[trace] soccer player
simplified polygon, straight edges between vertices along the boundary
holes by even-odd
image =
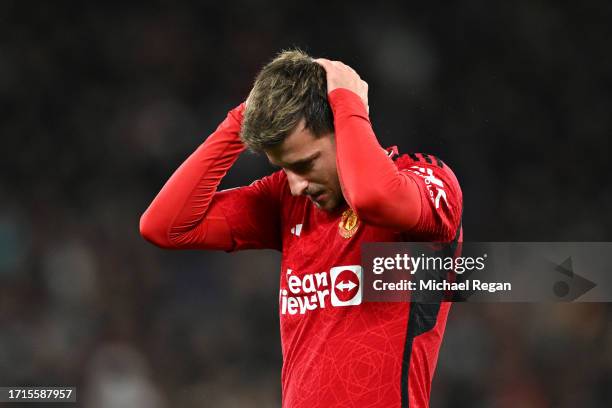
[[[449,242],[461,240],[462,193],[454,173],[439,158],[425,154],[398,155],[397,148],[383,149],[377,141],[368,116],[368,86],[353,69],[340,62],[312,58],[298,50],[282,52],[260,71],[247,101],[230,111],[227,117],[196,151],[176,170],[142,216],[139,227],[143,238],[163,248],[214,249],[228,251],[257,248],[272,248],[282,252],[279,295],[279,306],[283,360],[282,379],[282,402],[284,407],[427,407],[429,402],[430,388],[450,303],[427,304],[411,303],[370,303],[361,301],[360,245],[365,242],[422,241]],[[261,152],[280,170],[247,186],[217,192],[219,182],[246,147]]]

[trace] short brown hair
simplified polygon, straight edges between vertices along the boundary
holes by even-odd
[[[333,131],[333,116],[327,97],[327,86],[325,69],[299,48],[281,52],[259,72],[249,97],[242,124],[241,139],[252,151],[259,151],[280,144],[297,126],[303,118],[306,126],[316,137]]]

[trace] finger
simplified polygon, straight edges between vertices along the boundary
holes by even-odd
[[[316,58],[318,59],[314,59],[314,62],[319,64],[319,65],[323,66],[323,68],[327,70],[327,69],[333,65],[331,61],[327,59],[323,58]]]
[[[340,61],[330,61],[331,65],[332,65],[337,68],[341,68],[345,66],[345,64],[344,64]]]
[[[350,66],[345,64],[342,64],[345,68],[354,74],[358,77],[360,78],[359,74]]]

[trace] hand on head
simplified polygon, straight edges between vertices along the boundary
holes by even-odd
[[[322,66],[326,70],[328,93],[338,88],[345,88],[357,94],[362,100],[369,114],[368,95],[368,86],[367,82],[363,81],[353,68],[339,61],[333,61],[323,58],[320,58],[313,60]]]

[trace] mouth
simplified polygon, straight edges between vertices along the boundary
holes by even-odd
[[[326,196],[326,193],[323,191],[313,195],[309,195],[310,199],[313,201],[318,203],[319,202],[323,201]]]

